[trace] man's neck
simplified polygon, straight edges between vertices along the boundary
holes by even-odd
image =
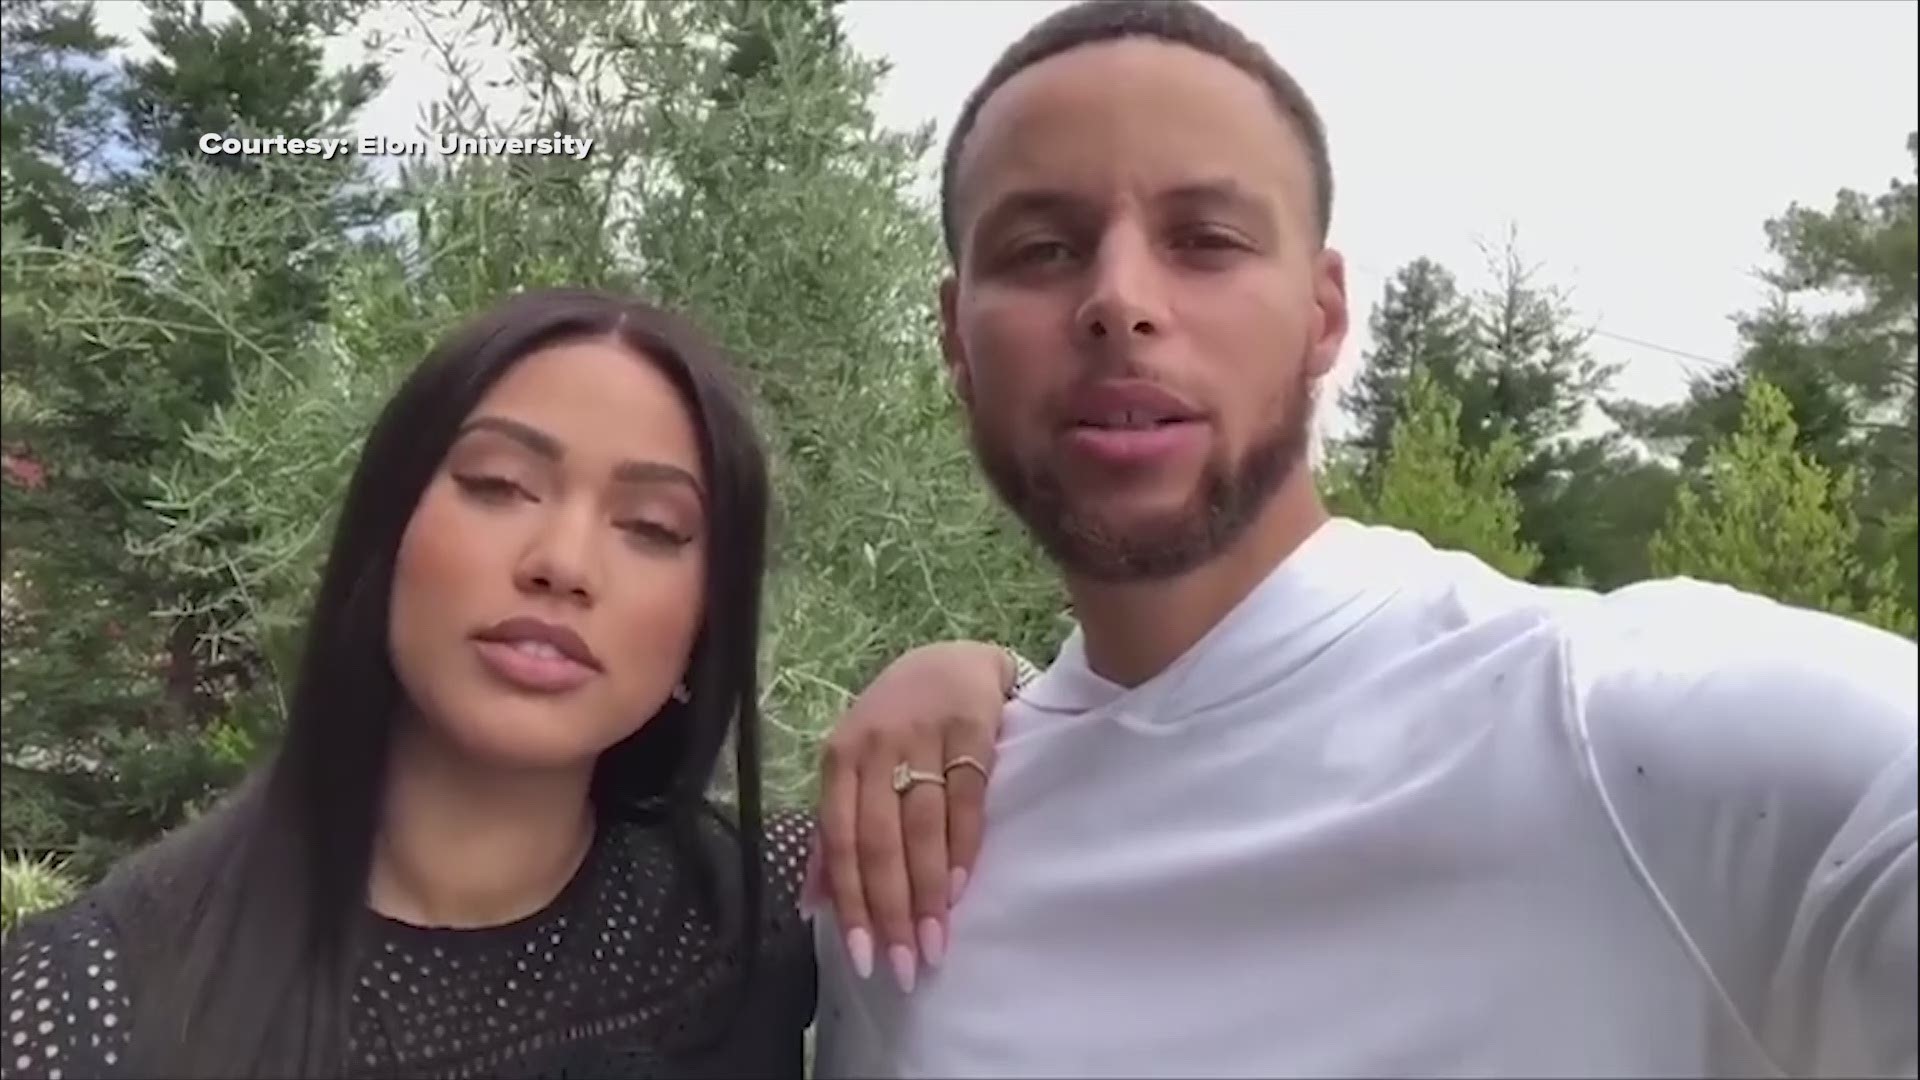
[[[583,862],[593,838],[594,818],[589,799],[591,768],[520,772],[488,767],[463,756],[417,724],[406,724],[396,740],[369,885],[369,903],[380,914],[411,924],[438,927],[481,927],[505,924],[538,912],[556,898]]]
[[[1097,675],[1126,687],[1138,686],[1156,676],[1206,635],[1328,519],[1306,468],[1300,468],[1274,495],[1260,515],[1235,544],[1201,566],[1177,578],[1153,582],[1116,584],[1068,577],[1067,584],[1082,631],[1089,665]]]

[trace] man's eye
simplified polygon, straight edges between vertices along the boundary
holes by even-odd
[[[1019,265],[1043,265],[1060,261],[1070,258],[1072,253],[1066,244],[1053,240],[1041,240],[1016,245],[1009,260]]]
[[[1215,251],[1231,250],[1244,248],[1246,244],[1239,237],[1228,231],[1217,229],[1194,229],[1177,234],[1175,241],[1176,246],[1192,250]]]

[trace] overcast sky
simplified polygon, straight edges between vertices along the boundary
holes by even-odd
[[[1477,241],[1498,241],[1510,226],[1546,282],[1567,288],[1578,314],[1601,332],[1594,351],[1627,366],[1617,389],[1644,399],[1669,399],[1683,392],[1688,361],[1627,338],[1710,359],[1731,358],[1738,345],[1728,317],[1765,296],[1751,272],[1767,262],[1762,223],[1795,201],[1825,206],[1842,186],[1874,191],[1913,170],[1903,140],[1916,127],[1920,5],[1912,2],[1518,3],[1276,2],[1213,0],[1211,5],[1263,44],[1313,95],[1329,128],[1336,178],[1333,242],[1348,256],[1359,324],[1378,297],[1386,274],[1417,256],[1433,256],[1475,287],[1487,281]],[[882,119],[903,126],[934,120],[944,135],[967,93],[999,51],[1060,0],[852,0],[845,14],[856,47],[894,65],[881,104]],[[439,94],[444,80],[425,62],[400,65],[361,125],[365,131],[401,136],[419,130],[420,108]],[[105,3],[101,21],[114,33],[136,38],[143,20],[138,4]],[[1349,345],[1342,374],[1350,374],[1367,342],[1363,326]]]

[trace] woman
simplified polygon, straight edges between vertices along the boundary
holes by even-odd
[[[712,348],[682,321],[644,305],[587,291],[521,294],[455,331],[400,388],[372,429],[349,487],[313,610],[283,746],[227,804],[127,860],[77,903],[18,928],[6,944],[5,1072],[25,1076],[798,1076],[814,999],[811,943],[796,908],[806,826],[784,818],[760,829],[756,660],[768,495],[764,461],[748,415]],[[955,677],[923,691],[918,709],[998,723],[999,660],[960,650],[942,655]],[[731,735],[738,808],[723,814],[707,801],[717,762]]]

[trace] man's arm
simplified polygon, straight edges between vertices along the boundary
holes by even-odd
[[[1621,833],[1628,858],[1704,972],[1763,1052],[1787,1075],[1914,1076],[1916,1069],[1916,650],[1913,642],[1852,622],[1695,582],[1638,585],[1605,600],[1598,623],[1583,628],[1574,663],[1585,668],[1582,742],[1589,748],[1600,792]]]

